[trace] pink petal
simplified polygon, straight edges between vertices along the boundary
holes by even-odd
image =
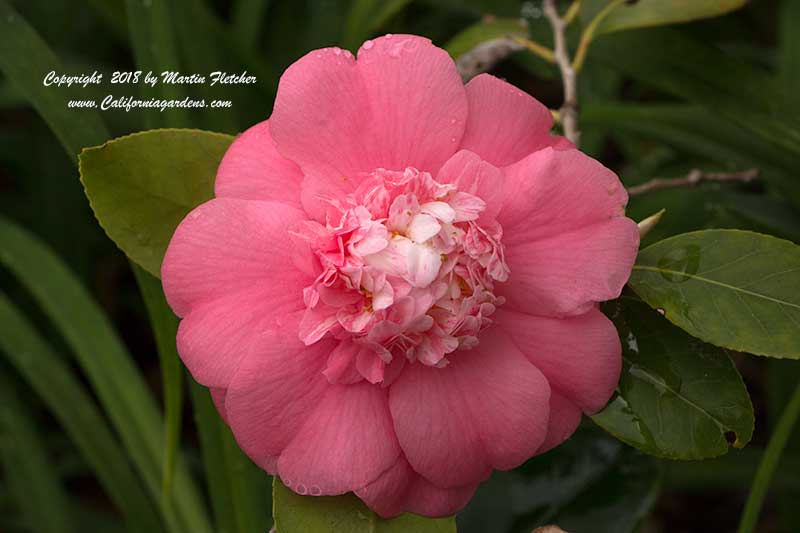
[[[306,176],[303,186],[303,205],[319,219],[324,212],[324,204],[318,200],[319,196],[353,189],[360,179],[358,174],[380,168],[402,170],[409,166],[435,172],[454,151],[462,135],[466,116],[466,95],[459,76],[449,55],[422,37],[398,35],[377,39],[360,50],[357,63],[348,52],[332,48],[311,52],[290,66],[281,78],[270,125],[279,153],[299,164]]]
[[[571,143],[549,133],[553,120],[548,108],[529,95],[508,83],[488,74],[482,74],[472,79],[466,86],[469,109],[467,124],[460,147],[477,153],[480,157],[498,167],[509,165],[536,151],[549,146],[574,147]]]
[[[412,468],[437,486],[448,488],[470,485],[487,478],[492,468],[509,469],[519,465],[534,454],[545,438],[549,413],[548,401],[550,389],[545,378],[496,327],[482,332],[480,344],[474,349],[453,354],[450,365],[441,369],[418,364],[408,365],[390,389],[390,406],[400,444]]]
[[[563,396],[553,391],[550,398],[550,413],[548,425],[547,435],[541,446],[537,451],[537,454],[541,454],[561,444],[574,433],[581,421],[581,411],[579,407]]]
[[[405,458],[401,455],[392,467],[386,471],[375,481],[355,492],[369,507],[384,518],[392,518],[404,512],[410,512],[429,517],[441,517],[450,516],[465,506],[471,498],[477,487],[477,482],[467,486],[448,489],[438,488],[413,471]]]
[[[298,166],[294,163],[282,157],[275,149],[275,144],[270,135],[268,121],[264,121],[253,126],[237,137],[225,154],[218,169],[215,184],[215,196],[220,197],[283,202],[301,209],[300,196],[300,186],[303,176]]]
[[[225,406],[225,401],[227,394],[227,389],[223,388],[210,388],[209,391],[213,402],[221,418],[227,423],[227,414]]]
[[[311,250],[289,238],[288,227],[306,217],[302,211],[280,203],[218,198],[202,204],[187,215],[177,228],[166,252],[161,271],[164,290],[169,304],[178,316],[185,316],[195,307],[222,297],[251,292],[271,285],[281,290],[264,289],[277,298],[280,293],[286,298],[295,297],[302,302],[302,288],[313,281],[314,272],[301,270],[308,262]],[[242,309],[243,314],[250,310]]]
[[[497,326],[505,331],[514,343],[545,376],[554,390],[576,404],[587,414],[591,414],[603,408],[611,396],[618,382],[621,368],[621,348],[617,332],[612,322],[599,310],[593,308],[583,315],[561,319],[534,316],[511,311],[504,307],[499,309],[493,317]]]
[[[505,179],[503,186],[504,199],[501,212],[497,218],[504,230],[503,242],[508,247],[516,243],[525,243],[582,228],[624,216],[624,208],[627,202],[627,192],[615,174],[597,161],[577,150],[556,151],[548,148],[535,153],[504,170]]]
[[[419,214],[413,217],[408,227],[408,237],[416,243],[422,243],[438,234],[441,229],[440,225],[434,217],[428,214]]]
[[[337,309],[326,306],[316,306],[318,307],[306,309],[297,331],[300,339],[307,345],[311,345],[317,342],[324,337],[326,333],[338,325]]]
[[[290,326],[265,333],[259,348],[243,360],[229,387],[225,402],[228,422],[240,446],[258,465],[275,474],[274,458],[282,453],[317,407],[330,386],[322,373],[327,356],[334,348],[336,342],[325,339],[309,347],[302,344],[295,334],[286,333],[295,330],[300,317],[295,313],[292,318],[294,329]]]
[[[373,481],[395,462],[400,453],[387,403],[386,390],[364,382],[351,385],[328,385],[325,393],[301,429],[282,453],[278,462],[278,471],[283,482],[297,492],[326,495],[341,494],[364,486]]]
[[[414,244],[408,248],[407,263],[409,282],[416,287],[423,288],[431,284],[438,274],[442,262],[441,255],[438,251],[431,247],[421,244]]]
[[[375,351],[365,348],[358,352],[356,359],[356,365],[359,372],[367,381],[374,384],[379,383],[383,380],[384,374],[384,363]]]
[[[440,171],[436,179],[442,183],[450,183],[455,184],[460,192],[469,194],[477,197],[484,201],[485,205],[484,215],[492,218],[496,217],[504,198],[502,191],[504,178],[500,170],[483,160],[476,154],[467,150],[460,150],[447,161]]]
[[[177,348],[182,360],[196,381],[210,387],[227,387],[243,357],[264,343],[264,332],[278,328],[286,323],[286,316],[303,308],[302,302],[293,292],[284,292],[279,285],[262,284],[252,287],[251,291],[237,292],[212,301],[193,306],[180,323],[177,338]]]
[[[350,384],[359,381],[363,378],[356,367],[356,356],[363,347],[354,343],[349,338],[339,342],[335,349],[330,353],[323,373],[330,383]]]
[[[456,216],[455,210],[447,202],[435,201],[433,202],[428,202],[420,206],[421,213],[431,215],[443,222],[450,223],[454,221]]]
[[[506,282],[498,286],[495,293],[506,297],[508,308],[533,314],[557,316],[581,314],[593,307],[597,303],[618,297],[630,274],[638,249],[639,236],[636,224],[628,218],[615,218],[566,233],[525,243],[507,245],[505,252],[505,259],[511,274]]]

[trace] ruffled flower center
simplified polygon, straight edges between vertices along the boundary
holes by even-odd
[[[342,342],[330,357],[325,373],[332,382],[353,382],[365,378],[372,382],[388,384],[409,361],[439,367],[448,365],[448,356],[459,349],[470,349],[478,344],[478,333],[492,322],[490,318],[503,298],[494,295],[494,283],[507,280],[509,273],[501,243],[502,229],[494,219],[482,215],[487,205],[477,196],[457,190],[455,185],[437,183],[429,173],[409,168],[402,172],[377,169],[354,192],[343,199],[330,200],[326,225],[313,221],[305,222],[292,233],[310,244],[323,270],[314,283],[304,289],[305,314],[300,329],[300,339],[309,346],[329,333]]]

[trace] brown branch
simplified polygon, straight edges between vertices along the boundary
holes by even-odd
[[[559,68],[562,79],[564,96],[560,114],[561,120],[566,138],[578,146],[580,135],[578,124],[577,78],[575,70],[572,65],[567,47],[565,31],[567,23],[559,14],[555,4],[555,0],[544,0],[544,13],[552,26],[554,37],[554,51],[555,61]]]
[[[679,178],[655,178],[642,184],[627,188],[629,196],[635,196],[658,190],[681,187],[691,187],[696,186],[702,182],[734,182],[747,183],[759,178],[759,170],[754,168],[741,171],[728,173],[710,172],[705,172],[698,169],[691,170],[685,177]]]
[[[456,61],[456,66],[463,80],[467,81],[481,73],[489,71],[499,62],[514,52],[525,49],[525,45],[519,42],[515,38],[509,37],[504,37],[487,41],[481,44],[458,57]]]

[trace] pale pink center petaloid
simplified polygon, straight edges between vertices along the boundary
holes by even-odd
[[[333,382],[350,382],[363,377],[374,383],[391,381],[408,361],[439,367],[448,365],[448,355],[459,349],[470,349],[478,343],[478,333],[491,323],[490,317],[504,298],[493,295],[494,283],[508,279],[509,270],[504,260],[501,227],[495,220],[481,215],[486,206],[482,199],[458,190],[455,185],[437,183],[429,173],[409,168],[402,172],[377,169],[352,194],[337,200],[330,199],[326,225],[307,220],[292,233],[310,244],[322,267],[322,274],[303,292],[306,309],[300,330],[300,339],[309,346],[329,333],[342,341],[329,360],[326,375]],[[358,371],[346,372],[348,366]]]

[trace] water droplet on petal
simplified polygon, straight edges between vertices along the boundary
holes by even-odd
[[[343,51],[339,48],[333,48],[333,52],[336,56],[340,56],[342,52]]]
[[[456,118],[452,118],[450,122],[452,123],[450,124],[455,124],[457,123],[457,119]]]
[[[661,308],[656,309],[656,311],[663,316],[664,314],[665,316],[665,310]]]
[[[363,49],[367,50],[371,49],[374,45],[374,43],[372,40],[368,40],[363,43]]]
[[[307,494],[307,490],[304,484],[298,484],[295,490],[298,494],[303,495]]]
[[[321,490],[320,488],[316,486],[312,486],[309,491],[310,495],[315,496],[320,496],[321,494]]]
[[[385,39],[391,39],[393,36],[393,34],[386,34],[385,37]]]
[[[451,142],[455,143],[457,140],[457,138],[455,137],[451,137]]]

